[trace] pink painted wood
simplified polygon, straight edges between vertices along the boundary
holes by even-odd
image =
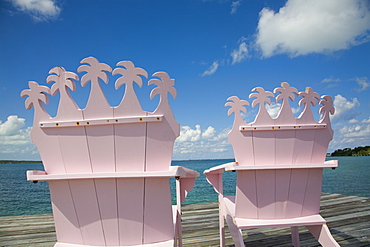
[[[253,123],[245,123],[241,116],[240,112],[246,113],[245,105],[250,105],[247,101],[241,100],[235,96],[229,97],[225,106],[230,106],[228,114],[235,113],[234,126],[229,134],[229,141],[233,147],[236,162],[215,167],[205,171],[208,180],[214,187],[220,198],[220,245],[224,246],[223,220],[227,222],[236,246],[244,246],[241,229],[264,227],[291,226],[293,246],[299,246],[299,239],[298,226],[306,226],[323,246],[339,246],[333,238],[325,224],[325,220],[319,215],[322,178],[322,168],[334,168],[338,166],[336,161],[325,162],[325,158],[329,142],[332,140],[333,132],[331,128],[329,115],[334,113],[331,96],[322,96],[320,111],[321,119],[315,122],[310,105],[315,106],[320,97],[310,87],[306,88],[305,92],[301,92],[284,81],[280,87],[275,89],[274,94],[259,87],[254,88],[249,97],[253,98],[252,107],[259,106],[258,113]],[[222,186],[222,173],[229,170],[237,171],[236,196],[224,196]],[[276,118],[272,118],[268,112],[265,104],[271,104],[271,98],[276,98],[277,103],[281,102],[280,110]],[[295,101],[296,96],[301,97],[297,104],[304,107],[298,118],[294,117],[290,103]]]
[[[118,125],[114,126],[115,134],[115,138],[114,142],[116,143],[115,149],[116,159],[116,171],[120,172],[127,171],[145,171],[145,152],[146,148],[145,144],[146,140],[146,123],[140,123],[136,124]],[[131,61],[122,61],[116,64],[121,67],[118,67],[113,70],[113,75],[118,74],[122,76],[116,80],[115,84],[116,90],[125,85],[125,92],[121,102],[117,107],[113,108],[114,118],[122,117],[135,117],[148,115],[145,111],[143,111],[135,93],[133,85],[135,83],[142,87],[142,79],[140,76],[148,77],[147,73],[144,69],[135,67]],[[131,155],[135,153],[138,155]],[[135,164],[134,166],[129,164]]]
[[[82,60],[77,72],[84,73],[81,79],[82,87],[91,84],[90,95],[85,109],[80,109],[69,94],[76,89],[75,81],[79,79],[78,75],[61,67],[56,67],[51,70],[46,82],[54,83],[50,89],[35,82],[29,82],[30,89],[22,91],[21,96],[26,98],[26,109],[35,108],[34,126],[31,135],[33,142],[37,145],[45,167],[45,172],[35,171],[28,171],[28,180],[49,180],[51,198],[58,241],[55,246],[61,247],[94,246],[166,246],[181,245],[181,203],[194,185],[195,177],[200,176],[197,172],[180,167],[170,167],[174,141],[178,137],[180,128],[174,117],[168,102],[168,93],[176,97],[173,79],[165,72],[156,72],[148,83],[158,86],[151,93],[151,98],[158,94],[161,100],[154,113],[143,111],[133,88],[133,82],[142,87],[142,77],[148,77],[146,70],[135,67],[131,61],[121,61],[114,70],[107,64],[99,62],[96,58],[89,57]],[[115,107],[110,106],[100,86],[101,82],[108,83],[109,73],[123,75],[116,80],[116,89],[126,84],[125,93],[119,106]],[[52,119],[41,102],[48,103],[47,94],[55,95],[60,92],[60,99],[57,116]],[[178,177],[177,206],[172,207],[169,178]]]

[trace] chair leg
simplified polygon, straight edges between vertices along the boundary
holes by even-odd
[[[220,214],[219,217],[219,226],[220,242],[220,247],[224,247],[225,245],[225,232],[224,223],[224,219],[222,214]]]
[[[322,224],[324,225],[306,226],[306,227],[311,233],[318,241],[322,246],[327,247],[338,247],[340,246],[333,237],[329,230],[329,229],[326,224]]]
[[[228,225],[229,230],[231,234],[235,247],[245,247],[243,239],[242,232],[234,223],[233,219],[230,215],[226,215],[226,221]]]
[[[174,247],[182,247],[182,231],[181,216],[178,210],[178,206],[177,205],[173,205],[175,206],[172,206],[173,214],[174,232]]]
[[[177,247],[178,245],[178,240],[177,233],[177,229],[175,229],[174,243],[174,245],[172,246]]]
[[[182,247],[182,227],[181,208],[181,194],[180,196],[181,186],[180,179],[176,179],[176,199],[177,203],[174,209],[175,211],[176,209],[176,216],[175,214],[176,220],[176,234],[174,235],[178,236],[176,238],[177,240],[176,247]]]
[[[298,228],[296,225],[295,227],[291,227],[291,231],[292,245],[295,247],[300,247],[300,243],[299,234]]]
[[[220,247],[224,247],[225,245],[225,225],[224,220],[225,212],[223,198],[222,194],[219,194],[218,198],[219,200],[219,227],[220,243]],[[221,175],[221,182],[222,180],[222,173]]]
[[[179,216],[178,219],[179,220],[177,224],[176,231],[176,235],[175,233],[176,237],[175,246],[178,247],[182,247],[182,229],[181,220],[181,216]],[[179,222],[180,220],[180,224]]]
[[[181,216],[179,213],[177,220],[178,220],[177,223],[177,231],[176,236],[177,234],[177,239],[178,241],[176,246],[181,247],[182,247],[182,229]]]

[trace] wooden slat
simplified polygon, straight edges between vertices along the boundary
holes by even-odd
[[[330,230],[335,238],[341,246],[370,246],[370,198],[323,193],[321,199],[321,215],[327,220]],[[0,246],[15,246],[19,247],[28,246],[34,247],[39,246],[52,247],[56,241],[55,232],[52,215],[49,214],[45,215],[32,215],[0,217]],[[219,246],[218,223],[218,208],[217,203],[201,203],[197,204],[183,205],[183,246]],[[254,229],[243,231],[244,240],[247,246],[289,246],[291,241],[289,228],[265,228],[261,229]],[[299,227],[300,232],[301,246],[321,246],[304,227]],[[232,241],[228,230],[226,230],[226,245],[232,245]]]

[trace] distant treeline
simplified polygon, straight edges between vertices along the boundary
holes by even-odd
[[[364,147],[356,147],[352,149],[350,148],[339,149],[334,151],[335,152],[331,153],[331,156],[370,156],[370,146],[366,146]]]
[[[0,160],[0,164],[12,164],[27,163],[43,163],[40,161],[32,161],[16,160]]]

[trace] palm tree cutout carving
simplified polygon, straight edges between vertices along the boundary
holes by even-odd
[[[273,93],[269,91],[265,91],[262,87],[255,87],[257,88],[253,88],[252,91],[256,91],[258,93],[251,93],[249,96],[249,98],[257,98],[253,100],[252,105],[253,109],[258,103],[259,105],[259,110],[255,120],[254,123],[256,123],[259,121],[263,121],[269,118],[271,118],[269,114],[266,109],[265,104],[266,103],[270,105],[271,103],[271,99],[268,97],[274,97],[274,95]]]
[[[282,82],[281,84],[281,88],[276,88],[274,89],[274,93],[280,93],[276,98],[276,102],[282,101],[281,109],[280,110],[278,114],[277,119],[281,116],[285,118],[289,117],[294,118],[291,107],[290,108],[289,99],[294,102],[295,96],[296,95],[298,95],[298,91],[296,88],[292,87],[286,82]]]
[[[90,95],[86,108],[87,110],[93,101],[102,103],[104,100],[109,107],[110,107],[105,97],[100,85],[99,79],[101,79],[104,83],[108,84],[108,76],[105,72],[112,72],[112,68],[108,65],[104,63],[100,63],[96,58],[92,57],[87,57],[80,62],[82,63],[86,63],[90,65],[82,65],[78,67],[78,73],[84,72],[88,72],[82,76],[81,80],[81,84],[83,87],[87,85],[88,82],[91,82],[91,88]]]
[[[144,69],[136,67],[131,61],[122,61],[118,63],[117,62],[117,66],[122,66],[123,68],[119,67],[114,69],[112,74],[114,75],[118,74],[123,75],[116,80],[115,86],[116,90],[125,84],[126,86],[125,92],[122,100],[120,104],[117,108],[124,107],[125,103],[123,102],[130,102],[130,107],[125,110],[129,109],[133,112],[141,111],[142,110],[138,99],[135,93],[134,88],[134,83],[138,84],[139,87],[142,87],[142,79],[140,76],[147,78],[148,74]]]
[[[317,101],[321,99],[320,98],[319,94],[313,91],[311,87],[306,87],[306,88],[305,92],[301,92],[297,95],[302,96],[302,98],[298,103],[299,106],[304,105],[304,108],[299,118],[300,119],[304,120],[306,123],[310,122],[314,122],[314,120],[311,107],[309,105],[316,106]]]
[[[45,120],[50,118],[50,117],[44,108],[44,107],[42,103],[48,104],[49,103],[49,99],[47,94],[50,94],[50,90],[48,87],[44,86],[40,86],[37,82],[33,81],[28,81],[29,89],[26,89],[21,92],[21,97],[25,97],[28,96],[28,97],[25,101],[25,106],[27,110],[30,110],[33,105],[34,109],[34,122],[37,123],[40,119]],[[38,125],[33,125],[36,126]]]
[[[160,101],[157,109],[161,109],[163,107],[169,107],[168,102],[168,93],[172,95],[174,99],[176,99],[177,93],[176,89],[174,87],[174,82],[175,80],[170,78],[170,76],[165,72],[157,72],[153,74],[153,77],[157,77],[161,79],[153,79],[149,80],[148,85],[152,85],[153,84],[157,86],[157,87],[152,90],[150,95],[150,99],[153,99],[156,95],[160,95]]]
[[[333,101],[331,96],[326,95],[322,96],[322,100],[320,100],[319,104],[323,105],[319,108],[319,114],[323,114],[321,116],[320,122],[330,123],[330,121],[329,114],[333,115],[335,113],[335,109],[333,106]]]
[[[240,124],[244,122],[241,116],[241,113],[239,112],[243,112],[245,115],[247,112],[246,107],[243,106],[248,106],[250,105],[248,101],[244,100],[240,100],[237,96],[232,96],[227,99],[227,101],[230,101],[225,104],[225,107],[231,107],[228,111],[228,116],[230,116],[233,112],[234,114],[234,123],[235,127],[236,125],[240,126]]]
[[[58,91],[60,92],[60,100],[58,110],[58,115],[62,115],[70,111],[74,111],[78,110],[78,107],[72,98],[70,94],[68,89],[75,91],[76,89],[76,85],[74,81],[79,79],[78,75],[72,72],[68,72],[62,67],[55,67],[49,71],[50,75],[46,78],[47,83],[55,82],[51,88],[51,96],[55,96]]]

